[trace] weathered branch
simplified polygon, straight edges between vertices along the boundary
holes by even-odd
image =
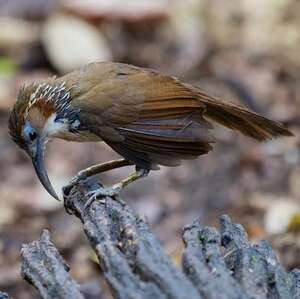
[[[184,228],[183,235],[185,246],[182,261],[182,271],[174,266],[165,253],[145,222],[126,204],[120,200],[107,197],[102,200],[95,200],[90,205],[86,205],[87,200],[86,193],[100,185],[86,181],[78,184],[72,188],[68,188],[68,193],[65,197],[65,207],[82,221],[84,230],[91,245],[97,254],[101,268],[115,298],[129,299],[148,298],[191,299],[195,298],[216,299],[293,299],[300,298],[300,270],[295,270],[289,273],[282,268],[270,246],[264,240],[254,245],[249,244],[247,235],[242,226],[231,222],[228,216],[222,216],[220,232],[210,227],[203,227],[198,219]],[[34,255],[25,255],[24,251],[32,245],[23,248],[23,254],[23,270],[27,279],[35,284],[38,289],[47,293],[44,298],[48,295],[49,289],[41,287],[36,281],[49,281],[44,278],[50,276],[53,288],[59,288],[51,291],[59,295],[50,298],[82,298],[78,290],[78,286],[67,276],[66,281],[70,281],[71,288],[68,295],[61,295],[61,285],[55,285],[57,276],[62,266],[64,275],[68,275],[63,262],[46,235],[43,240],[33,247]],[[44,253],[50,250],[60,262],[60,267],[47,266],[43,268],[41,264],[50,257]]]
[[[238,283],[232,276],[231,272],[229,271],[220,251],[221,240],[221,236],[215,229],[208,227],[204,228],[200,225],[199,221],[195,221],[191,226],[187,226],[184,230],[183,237],[186,247],[182,260],[184,271],[205,298],[216,299],[224,298],[225,299],[249,299],[249,297]]]
[[[209,227],[202,227],[197,220],[192,225],[185,228],[183,236],[186,244],[186,249],[183,255],[183,268],[185,272],[204,297],[211,299],[257,298],[261,299],[266,298],[296,298],[300,298],[300,270],[295,270],[289,273],[285,272],[279,263],[273,251],[266,241],[262,241],[254,245],[249,244],[246,233],[241,225],[232,223],[228,216],[222,216],[220,222],[221,226],[220,233]],[[221,245],[226,249],[221,255]]]
[[[174,266],[164,252],[160,244],[150,231],[148,225],[140,218],[135,214],[131,208],[120,200],[115,200],[108,197],[103,201],[96,200],[88,207],[85,206],[87,200],[85,194],[93,188],[97,188],[99,185],[90,185],[81,183],[71,190],[69,195],[65,198],[65,203],[69,210],[79,217],[83,223],[85,232],[98,257],[103,273],[113,292],[115,298],[122,298],[126,299],[133,298],[164,298],[185,299],[202,298],[197,290],[182,272]]]
[[[79,290],[79,286],[77,284],[70,276],[68,272],[69,271],[69,267],[60,255],[58,251],[50,241],[49,231],[44,230],[39,240],[33,242],[29,244],[23,245],[21,253],[22,257],[22,266],[21,273],[24,279],[35,286],[38,290],[42,298],[49,299],[57,298],[62,299],[83,299],[83,296]]]

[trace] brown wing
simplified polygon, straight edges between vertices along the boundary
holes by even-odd
[[[180,165],[180,159],[190,159],[206,153],[212,149],[210,143],[215,140],[209,133],[211,126],[202,116],[206,106],[198,100],[193,92],[182,84],[176,79],[147,70],[120,64],[114,64],[114,69],[90,90],[82,92],[72,101],[72,105],[81,108],[81,122],[93,132],[98,135],[116,151],[126,158],[136,163],[141,168],[155,168],[157,164],[171,166]]]

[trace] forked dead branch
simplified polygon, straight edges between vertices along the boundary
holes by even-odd
[[[242,299],[259,298],[293,299],[300,298],[300,269],[289,272],[285,271],[278,261],[271,247],[264,241],[251,245],[248,241],[246,232],[241,225],[234,224],[228,216],[222,216],[220,222],[220,232],[211,227],[204,227],[198,219],[183,229],[183,237],[185,248],[182,258],[182,270],[175,266],[166,254],[146,222],[142,219],[124,202],[119,198],[114,199],[109,197],[92,202],[90,206],[86,207],[86,193],[100,186],[88,181],[79,183],[73,187],[65,197],[65,204],[70,212],[77,216],[82,222],[84,231],[90,243],[98,258],[101,269],[114,297],[120,299],[154,298],[187,299],[199,298],[214,299]],[[77,283],[72,280],[67,273],[68,269],[49,239],[49,234],[44,232],[40,240],[24,246],[22,253],[23,264],[22,269],[22,275],[36,287],[43,298],[84,298]],[[37,267],[41,262],[46,263],[46,267]]]

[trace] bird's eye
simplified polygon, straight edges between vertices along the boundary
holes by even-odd
[[[33,141],[37,138],[37,133],[33,131],[34,132],[30,132],[29,135],[30,140]]]

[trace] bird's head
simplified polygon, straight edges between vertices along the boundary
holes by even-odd
[[[31,159],[37,175],[42,184],[45,188],[54,198],[59,199],[49,180],[44,164],[44,152],[47,141],[53,137],[59,137],[70,130],[70,123],[74,124],[76,112],[70,108],[70,89],[66,88],[64,83],[57,85],[51,85],[44,83],[40,84],[36,83],[20,89],[17,100],[10,114],[9,121],[9,131],[12,138],[21,148],[27,152]]]

